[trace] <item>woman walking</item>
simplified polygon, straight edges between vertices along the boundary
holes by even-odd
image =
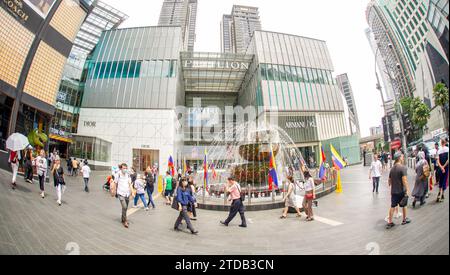
[[[145,198],[145,188],[146,184],[145,182],[145,178],[140,175],[137,175],[137,177],[134,183],[134,187],[136,190],[136,195],[134,199],[134,208],[138,208],[137,203],[140,198],[142,202],[146,211],[150,210],[149,209]]]
[[[285,203],[285,207],[283,213],[283,215],[279,218],[284,219],[286,219],[290,207],[294,208],[296,210],[298,219],[299,218],[301,218],[301,213],[296,201],[296,197],[300,192],[300,188],[296,182],[295,184],[293,179],[290,175],[287,179],[288,179],[288,190],[285,198],[284,199]]]
[[[62,194],[63,194],[65,190],[65,186],[64,171],[61,165],[60,157],[56,155],[52,171],[52,172],[54,180],[54,186],[56,187],[57,197],[57,202],[60,207],[62,204]]]
[[[19,156],[19,152],[15,151],[11,151],[10,154],[8,161],[10,163],[12,170],[12,179],[11,186],[14,191],[17,186],[17,184],[16,183],[20,157]]]
[[[418,158],[419,160],[415,167],[416,172],[415,187],[414,187],[412,195],[414,198],[413,204],[412,204],[414,209],[415,208],[418,200],[420,202],[420,206],[422,206],[426,203],[425,200],[426,193],[427,189],[429,174],[430,169],[428,164],[426,160],[425,159],[425,154],[423,151],[419,151],[421,152],[418,152]]]
[[[145,173],[145,175],[146,189],[149,201],[148,202],[147,207],[151,205],[150,204],[152,205],[153,209],[155,209],[155,204],[153,198],[154,189],[154,185],[156,180],[156,175],[155,175],[150,167],[148,167]]]
[[[444,194],[448,186],[447,187],[449,175],[449,148],[446,146],[447,144],[446,140],[442,139],[441,142],[441,147],[438,152],[437,163],[438,167],[437,168],[439,176],[439,192],[437,200],[437,202],[443,202],[444,200]]]
[[[25,180],[30,183],[33,184],[33,161],[34,161],[31,148],[26,150],[25,159]]]
[[[314,219],[314,215],[312,209],[312,205],[314,200],[316,199],[315,186],[314,180],[311,175],[309,171],[304,172],[305,181],[305,195],[303,203],[303,207],[305,212],[307,216],[307,221],[313,221]]]
[[[188,206],[188,210],[190,217],[190,219],[196,221],[197,219],[196,207],[196,203],[189,202]],[[188,183],[189,191],[190,194],[194,199],[196,202],[196,188],[194,182],[194,180],[192,176],[190,176],[189,179]]]
[[[178,204],[179,215],[175,223],[174,228],[175,231],[180,231],[179,227],[183,219],[185,220],[188,228],[191,232],[191,233],[195,235],[199,232],[195,230],[192,225],[188,214],[187,209],[189,203],[192,203],[196,204],[195,198],[190,194],[190,188],[188,187],[188,183],[186,179],[183,179],[180,186],[177,189],[177,195],[176,199]]]
[[[45,186],[45,182],[47,171],[47,166],[48,162],[45,155],[45,151],[41,149],[40,154],[35,160],[35,167],[36,165],[39,181],[40,188],[41,194],[41,196],[44,200],[45,196],[45,191],[44,193]]]

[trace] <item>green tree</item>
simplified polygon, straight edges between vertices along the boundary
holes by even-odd
[[[442,107],[441,108],[442,112],[446,130],[448,131],[448,121],[449,113],[448,115],[449,95],[449,90],[444,83],[437,83],[433,90],[433,95],[436,106]]]
[[[412,107],[412,118],[411,120],[416,128],[420,131],[422,132],[424,128],[427,124],[430,117],[431,109],[419,98],[415,98],[413,99],[411,109]]]

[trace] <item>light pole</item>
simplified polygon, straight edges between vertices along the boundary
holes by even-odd
[[[402,141],[402,148],[404,153],[406,154],[407,150],[407,143],[404,125],[403,122],[403,109],[398,98],[397,90],[396,92],[394,89],[394,97],[395,105],[398,105],[399,107],[400,114],[395,110],[400,126]],[[378,73],[377,68],[378,61],[377,59],[378,55],[380,52],[380,48],[381,47],[377,46],[377,50],[375,54],[375,71],[377,82],[377,88],[380,92],[383,101],[383,105],[385,112],[385,117],[387,114],[386,107],[386,103],[384,97],[384,96],[380,82]],[[387,72],[383,72],[390,78],[392,84],[393,81],[398,81]],[[393,50],[393,45],[389,43],[388,45],[389,49]],[[397,63],[397,68],[400,69],[402,65],[398,64]]]

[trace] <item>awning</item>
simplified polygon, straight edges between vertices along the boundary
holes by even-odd
[[[68,138],[62,137],[55,135],[50,134],[49,137],[51,139],[67,143],[73,143],[73,140]]]

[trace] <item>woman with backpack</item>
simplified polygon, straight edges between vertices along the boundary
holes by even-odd
[[[283,213],[283,215],[279,218],[282,219],[286,219],[290,207],[294,208],[296,210],[298,219],[299,218],[301,218],[301,213],[297,203],[297,198],[295,197],[299,196],[300,190],[300,186],[298,186],[298,184],[294,182],[293,178],[290,176],[286,179],[288,179],[288,190],[286,195],[284,199],[285,203],[285,207]]]
[[[414,198],[414,200],[412,204],[413,208],[415,208],[418,201],[420,201],[420,206],[422,206],[426,203],[425,199],[428,183],[428,179],[430,175],[430,169],[428,164],[426,160],[425,159],[425,154],[423,151],[419,151],[417,156],[419,160],[416,165],[415,171],[416,171],[415,187],[414,187],[412,195]]]

